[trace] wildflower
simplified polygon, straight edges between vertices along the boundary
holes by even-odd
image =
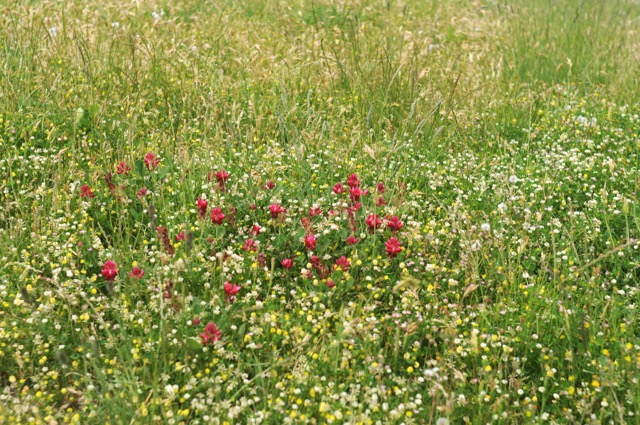
[[[317,206],[315,207],[311,207],[309,213],[311,217],[318,216],[322,215],[322,211],[319,206],[318,208]]]
[[[200,318],[196,317],[195,317],[191,320],[191,324],[193,325],[197,325],[200,324]]]
[[[310,234],[310,235],[305,236],[305,241],[304,239],[305,247],[309,250],[314,250],[316,247],[316,243],[317,237],[314,235]]]
[[[288,258],[284,258],[281,262],[281,264],[285,269],[289,269],[292,267],[293,263],[293,261],[292,260]]]
[[[335,287],[336,286],[335,282],[331,280],[327,280],[325,283],[328,288],[331,289]]]
[[[381,226],[382,222],[378,215],[374,214],[370,214],[366,219],[365,222],[369,229],[369,232],[372,233],[378,228]]]
[[[257,236],[262,231],[262,227],[260,225],[256,224],[254,224],[252,228],[251,233],[252,235]]]
[[[339,182],[334,185],[333,190],[334,193],[339,195],[340,194],[344,193],[346,191],[342,184],[342,183]]]
[[[348,208],[348,212],[354,213],[358,211],[362,206],[362,203],[360,202],[355,202],[352,207]]]
[[[313,234],[312,223],[310,219],[306,217],[302,217],[301,219],[301,223],[303,227],[305,230],[306,234]]]
[[[155,168],[159,165],[159,160],[157,159],[153,153],[150,152],[145,155],[144,160],[146,166],[149,171],[150,171]]]
[[[212,343],[219,340],[221,336],[221,333],[213,322],[209,322],[205,327],[204,332],[200,334],[202,340],[202,344],[205,345]]]
[[[347,272],[350,266],[350,263],[346,257],[345,256],[341,256],[340,258],[336,260],[335,265],[336,266],[338,267],[343,271]]]
[[[382,207],[380,206],[386,205],[386,202],[383,196],[379,196],[377,199],[376,204],[377,207]]]
[[[121,161],[117,166],[116,172],[119,175],[123,174],[128,175],[131,170],[131,167],[123,161]]]
[[[320,257],[318,257],[314,255],[311,259],[311,263],[313,268],[318,274],[322,279],[326,279],[330,274],[330,272],[328,268],[322,264],[319,258]]]
[[[269,179],[263,187],[265,189],[270,190],[274,188],[275,187],[275,183],[272,181],[270,180]]]
[[[111,260],[107,260],[104,264],[101,272],[103,276],[107,281],[113,281],[118,274],[118,272],[117,267],[115,262]]]
[[[140,199],[147,195],[148,190],[144,187],[143,187],[137,192],[137,196],[139,200]]]
[[[165,226],[158,226],[156,229],[159,239],[162,241],[165,252],[170,255],[174,255],[175,251],[173,246],[168,235],[168,232]]]
[[[211,214],[211,218],[213,223],[218,225],[222,224],[222,223],[226,216],[222,211],[220,208],[216,207],[217,208],[213,208]]]
[[[257,261],[260,268],[265,268],[266,266],[266,256],[264,253],[260,253],[257,257]]]
[[[227,189],[226,185],[227,183],[227,179],[229,179],[229,174],[225,170],[221,170],[216,173],[216,180],[218,180],[218,188],[224,193]]]
[[[276,219],[281,214],[285,213],[286,209],[282,208],[280,204],[275,203],[270,205],[269,208],[270,213],[272,218]]]
[[[81,191],[80,195],[81,197],[85,197],[94,198],[95,196],[94,192],[92,190],[89,185],[88,187],[86,184],[81,187]]]
[[[354,245],[358,243],[359,239],[356,237],[352,235],[350,236],[348,236],[346,240],[347,245]]]
[[[347,183],[350,188],[355,188],[360,186],[360,181],[357,175],[354,173],[349,176],[348,181]]]
[[[173,283],[169,281],[166,281],[165,287],[164,290],[164,295],[165,299],[169,300],[172,296],[172,292],[171,291],[173,287]]]
[[[235,295],[240,291],[241,287],[235,284],[231,284],[230,282],[225,282],[224,285],[224,290],[226,295],[229,302],[232,302]]]
[[[143,277],[145,273],[139,266],[134,266],[131,271],[131,272],[128,273],[128,276],[132,278],[136,278],[139,279]]]
[[[383,193],[385,192],[385,187],[383,183],[382,182],[378,182],[376,187],[377,191],[382,194]]]
[[[184,231],[182,231],[177,235],[175,237],[176,241],[180,241],[184,240],[185,236],[186,236]]]
[[[397,217],[399,216],[393,216],[390,218],[388,218],[387,225],[388,229],[389,228],[395,233],[400,230],[403,226],[403,222]]]
[[[116,190],[116,186],[114,182],[113,181],[113,176],[111,172],[109,172],[104,175],[104,179],[108,186],[108,187],[112,194],[115,194]]]
[[[400,245],[398,240],[394,237],[392,237],[385,243],[386,247],[386,250],[390,258],[394,258],[397,254],[401,252],[402,249]]]
[[[219,183],[224,185],[228,179],[230,175],[227,171],[223,170],[220,171],[215,174],[215,175],[218,182]]]
[[[254,252],[258,249],[254,240],[250,238],[246,240],[244,246],[241,248],[245,251],[250,251]]]
[[[362,197],[362,192],[360,188],[358,187],[352,187],[350,190],[350,197],[351,201],[355,203],[360,201],[361,195]]]
[[[206,199],[198,198],[197,201],[197,205],[199,217],[200,219],[204,219],[206,216],[208,206],[208,202]]]

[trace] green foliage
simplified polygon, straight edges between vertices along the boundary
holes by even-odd
[[[379,1],[166,1],[162,7],[143,2],[17,2],[0,19],[0,423],[421,423],[633,422],[640,412],[639,235],[638,185],[640,133],[638,93],[638,4],[624,1],[409,2]],[[349,193],[353,173],[360,179],[361,205]],[[114,261],[119,274],[109,279],[108,261]],[[210,216],[216,207],[224,217],[217,225]],[[390,223],[394,215],[403,223],[398,231]]]

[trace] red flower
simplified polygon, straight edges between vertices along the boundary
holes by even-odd
[[[400,245],[398,240],[394,237],[392,237],[385,243],[386,247],[386,250],[390,258],[393,258],[402,251],[402,249]]]
[[[305,236],[305,241],[304,239],[305,247],[309,250],[314,250],[316,247],[316,243],[317,237],[314,235],[310,235],[312,234]]]
[[[193,325],[197,325],[200,324],[200,318],[196,317],[195,317],[191,320],[191,324]]]
[[[272,189],[275,187],[275,183],[273,181],[269,180],[268,180],[265,185],[264,188],[265,189],[271,190]]]
[[[272,218],[276,219],[281,214],[285,213],[287,211],[278,204],[276,203],[277,204],[272,204],[269,206],[269,210]]]
[[[253,251],[253,252],[257,250],[257,247],[254,240],[254,239],[249,238],[251,239],[247,239],[242,249],[246,251]]]
[[[352,187],[350,190],[350,197],[351,201],[355,203],[359,201],[361,201],[360,200],[362,193],[361,189],[358,187]]]
[[[372,233],[376,230],[375,229],[380,227],[382,223],[381,219],[375,214],[371,214],[366,218],[365,222],[369,229],[369,232]]]
[[[342,183],[339,182],[335,184],[333,188],[333,192],[336,194],[340,194],[344,193],[346,189],[343,187]]]
[[[169,281],[167,281],[164,288],[164,298],[168,300],[170,300],[172,297],[172,293],[173,283]]]
[[[387,220],[387,227],[388,227],[395,233],[400,230],[403,226],[403,222],[397,217],[399,216],[394,216]]]
[[[117,171],[116,169],[117,174],[121,175],[122,174],[129,175],[127,174],[131,171],[131,167],[123,161],[117,165]]]
[[[184,240],[185,236],[186,236],[184,231],[182,231],[177,235],[175,237],[176,241],[180,241]]]
[[[198,198],[197,201],[197,205],[199,217],[203,220],[206,216],[208,205],[208,201],[204,199]]]
[[[156,230],[158,235],[158,238],[162,241],[165,252],[170,255],[174,255],[175,251],[175,250],[170,240],[166,227],[162,226],[157,226]]]
[[[319,208],[321,207],[311,207],[309,213],[311,217],[315,216],[319,216],[322,215],[322,210]]]
[[[216,207],[217,208],[213,208],[211,214],[211,218],[213,223],[218,225],[222,224],[223,221],[226,216],[222,211],[220,208]]]
[[[139,200],[140,199],[147,195],[147,189],[144,187],[137,192],[137,196]]]
[[[355,173],[350,175],[347,183],[349,187],[353,188],[361,186],[360,185],[360,181],[357,175]]]
[[[229,282],[225,282],[224,285],[224,290],[228,300],[232,301],[235,295],[240,291],[241,287],[237,285],[233,284]]]
[[[348,236],[346,240],[347,245],[354,245],[358,243],[359,239],[354,236]]]
[[[107,184],[110,191],[115,195],[116,190],[116,186],[114,182],[113,181],[113,176],[111,172],[109,172],[104,175],[104,179]]]
[[[287,258],[286,258],[281,261],[282,266],[286,269],[290,269],[292,267],[293,263],[291,259]]]
[[[324,283],[326,283],[326,286],[330,289],[334,288],[336,286],[335,282],[331,280],[328,280]]]
[[[145,155],[144,160],[146,166],[149,171],[150,171],[159,165],[159,161],[155,156],[153,153],[150,152]]]
[[[344,256],[343,256],[336,260],[335,265],[335,266],[340,267],[340,269],[346,272],[349,268],[350,267],[350,263],[346,257]]]
[[[385,187],[383,183],[381,182],[379,182],[376,187],[377,191],[380,193],[384,193],[385,191]]]
[[[378,207],[382,206],[386,204],[386,201],[385,201],[383,196],[379,196],[377,200],[376,205]]]
[[[262,230],[261,226],[257,224],[254,224],[251,231],[251,234],[255,236],[259,235]]]
[[[215,175],[218,182],[219,183],[222,185],[224,185],[228,179],[230,175],[227,171],[223,170],[219,171],[215,174]]]
[[[362,207],[362,203],[360,202],[355,202],[352,207],[348,207],[347,210],[349,217],[353,217],[353,220],[355,220],[355,212],[356,212]]]
[[[85,197],[94,198],[95,196],[94,192],[92,190],[89,185],[88,187],[86,184],[81,187],[81,191],[80,195],[81,197]]]
[[[111,260],[107,260],[104,264],[101,272],[103,276],[107,281],[113,281],[118,274],[118,272],[117,267],[115,262]]]
[[[140,267],[136,266],[135,265],[132,269],[132,271],[128,273],[128,276],[132,278],[136,278],[139,279],[143,277],[145,273]]]
[[[200,334],[202,341],[202,345],[206,345],[210,343],[212,344],[220,339],[221,333],[213,322],[209,322],[205,327],[204,332]]]

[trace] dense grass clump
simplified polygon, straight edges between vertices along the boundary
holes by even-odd
[[[640,5],[627,1],[405,2],[355,1],[100,2],[18,2],[4,8],[0,22],[0,423],[353,423],[635,423],[640,412],[640,286],[640,215],[638,203],[640,131],[638,91]]]

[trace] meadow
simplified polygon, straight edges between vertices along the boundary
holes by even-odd
[[[0,424],[424,424],[545,423],[616,424],[640,422],[640,212],[638,202],[640,154],[640,3],[627,0],[398,1],[394,0],[137,0],[17,0],[0,4],[0,400]]]

